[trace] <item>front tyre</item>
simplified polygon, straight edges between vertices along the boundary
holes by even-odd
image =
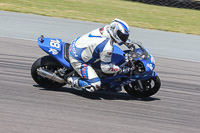
[[[161,86],[161,82],[159,77],[157,75],[156,77],[146,80],[145,80],[141,82],[142,84],[142,89],[140,86],[138,82],[134,82],[128,85],[125,85],[124,88],[128,94],[132,95],[133,97],[140,98],[144,98],[149,97],[155,94],[156,93],[157,93]]]
[[[31,70],[31,74],[33,79],[36,83],[42,87],[46,88],[47,89],[55,89],[60,88],[66,84],[64,83],[59,83],[43,77],[39,75],[38,76],[37,69],[41,67],[42,67],[48,70],[49,71],[53,72],[52,73],[59,68],[62,68],[62,64],[61,66],[56,60],[49,56],[46,56],[42,57],[36,60],[33,64]]]

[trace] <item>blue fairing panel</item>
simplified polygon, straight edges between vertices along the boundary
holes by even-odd
[[[54,58],[60,63],[64,66],[70,69],[72,68],[69,62],[65,60],[64,55],[65,54],[64,50],[64,46],[69,44],[65,44],[64,41],[63,43],[61,39],[49,38],[43,38],[44,41],[42,42],[40,42],[40,36],[38,39],[38,44],[41,49],[42,49],[48,54]]]
[[[113,46],[113,51],[112,60],[111,58],[112,63],[117,64],[115,65],[120,65],[124,63],[125,62],[125,58],[124,53],[118,46],[114,45]],[[99,61],[94,64],[92,66],[97,69],[100,69],[100,61]]]
[[[114,45],[113,44],[113,49],[112,62],[113,63],[117,65],[120,65],[125,62],[125,58],[124,53],[118,46]]]

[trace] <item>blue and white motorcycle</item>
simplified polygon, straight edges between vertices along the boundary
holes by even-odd
[[[102,86],[101,85],[102,90],[109,90],[120,91],[125,90],[129,94],[137,98],[143,98],[151,96],[155,94],[159,90],[161,86],[161,82],[157,74],[154,70],[155,66],[155,61],[152,55],[139,43],[131,43],[131,47],[127,50],[122,50],[115,44],[112,57],[112,62],[121,67],[130,67],[132,71],[127,74],[106,74],[101,71],[100,66],[100,62],[93,63],[93,67],[99,76],[101,80]],[[64,42],[60,39],[52,38],[45,38],[42,34],[42,36],[38,38],[38,43],[39,47],[45,51],[48,55],[40,58],[36,60],[33,64],[31,69],[31,73],[32,77],[36,83],[40,85],[41,87],[54,89],[59,88],[67,84],[65,79],[69,76],[79,76],[70,64],[68,55],[68,51],[70,44]]]

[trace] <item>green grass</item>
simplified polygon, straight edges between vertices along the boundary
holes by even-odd
[[[157,6],[139,3],[130,1],[122,0],[0,0],[0,10],[20,12],[36,14],[48,16],[68,18],[89,21],[97,22],[108,23],[115,18],[119,18],[127,22],[130,26],[137,27],[152,29],[185,33],[194,34],[200,35],[200,11],[196,10],[184,9]]]

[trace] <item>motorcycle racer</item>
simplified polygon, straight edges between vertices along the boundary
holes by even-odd
[[[118,19],[114,19],[110,24],[105,26],[101,28],[96,29],[84,35],[73,40],[71,46],[70,44],[69,53],[69,57],[70,63],[74,69],[81,77],[69,77],[67,78],[67,82],[73,87],[77,89],[84,89],[90,92],[93,92],[98,89],[101,88],[101,83],[100,79],[93,68],[91,64],[95,63],[95,62],[100,60],[101,70],[105,73],[111,74],[118,73],[128,73],[129,69],[125,67],[121,68],[111,62],[112,55],[113,49],[113,43],[116,43],[120,45],[125,44],[128,39],[129,35],[129,27],[127,23],[122,20]]]

